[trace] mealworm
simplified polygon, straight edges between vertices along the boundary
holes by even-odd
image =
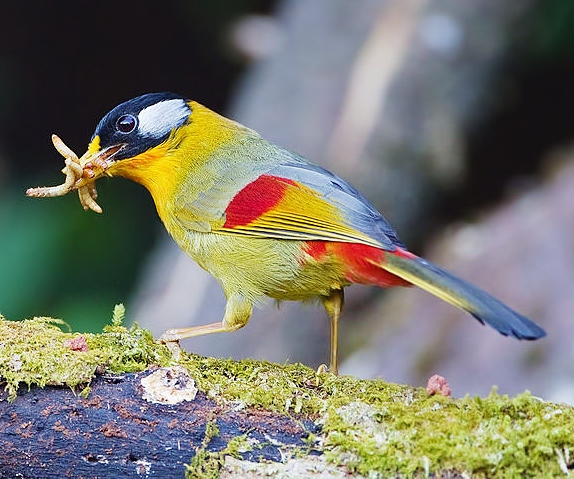
[[[85,172],[78,157],[55,133],[52,137],[52,141],[55,148],[65,159],[65,167],[61,170],[66,176],[65,181],[60,185],[49,187],[43,187],[29,188],[26,192],[26,196],[37,197],[51,197],[62,196],[68,193],[74,189],[78,190],[79,199],[81,204],[85,210],[90,209],[98,213],[102,213],[102,209],[96,201],[97,193],[95,182],[91,183],[75,188],[76,183],[84,176]]]

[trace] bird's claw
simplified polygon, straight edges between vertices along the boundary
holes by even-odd
[[[175,362],[179,362],[182,353],[182,349],[179,343],[179,340],[173,340],[165,339],[162,334],[162,337],[160,337],[160,342],[162,342],[172,354],[172,358]]]

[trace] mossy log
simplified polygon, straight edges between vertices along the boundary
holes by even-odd
[[[469,397],[459,399],[429,394],[426,389],[319,373],[301,365],[279,365],[250,360],[236,361],[201,357],[182,352],[174,354],[142,328],[123,328],[119,312],[102,334],[63,333],[54,320],[43,318],[17,322],[0,319],[0,376],[6,385],[0,403],[0,477],[314,477],[530,477],[567,476],[573,466],[574,436],[574,408],[548,403],[527,393],[511,398],[492,392],[487,398]]]

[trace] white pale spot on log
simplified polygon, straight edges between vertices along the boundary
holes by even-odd
[[[144,389],[142,397],[149,402],[163,404],[177,404],[184,401],[190,401],[194,400],[198,390],[193,379],[189,375],[187,371],[181,366],[176,366],[172,367],[159,369],[153,373],[141,379],[141,384]]]

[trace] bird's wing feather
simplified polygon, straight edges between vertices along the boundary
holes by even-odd
[[[204,165],[202,178],[194,178],[193,185],[184,185],[176,202],[178,209],[173,213],[183,227],[188,230],[267,238],[288,239],[307,241],[331,241],[360,243],[394,251],[396,246],[403,247],[391,225],[360,193],[339,177],[288,150],[280,148],[265,141],[258,136],[251,139],[257,147],[233,151],[221,150],[216,158]]]
[[[325,169],[309,163],[288,151],[288,160],[275,165],[252,181],[237,193],[225,209],[225,221],[218,231],[224,233],[284,239],[355,242],[392,250],[397,246],[402,246],[390,224],[363,196],[347,183]]]

